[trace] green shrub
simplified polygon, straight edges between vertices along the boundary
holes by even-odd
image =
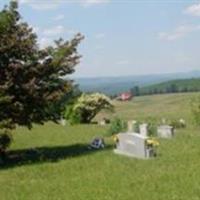
[[[66,111],[64,115],[64,118],[68,120],[70,124],[74,125],[72,124],[77,124],[81,122],[81,118],[80,113],[77,113],[73,112],[73,110],[74,104],[70,104],[72,105],[68,105],[66,109]]]
[[[127,128],[126,122],[122,121],[121,119],[116,117],[117,118],[114,118],[111,122],[108,132],[109,135],[112,135],[125,131]]]
[[[74,124],[81,123],[90,123],[95,116],[102,110],[113,111],[113,107],[114,108],[110,99],[110,98],[103,94],[97,93],[94,93],[90,94],[83,94],[79,97],[69,106],[67,104],[67,108],[65,114],[65,118],[70,121],[70,123]]]
[[[157,124],[152,122],[149,122],[148,125],[148,136],[153,137],[157,136]]]
[[[157,128],[158,124],[159,124],[157,119],[152,117],[148,117],[145,121],[145,123],[149,124],[148,125],[147,129],[148,127],[148,136],[152,137],[157,136]]]
[[[138,133],[140,132],[140,127],[139,129],[140,124],[141,123],[137,121],[134,125],[133,130],[133,132]]]
[[[170,126],[171,126],[176,129],[185,128],[186,126],[183,122],[182,124],[180,120],[174,120],[170,122]]]

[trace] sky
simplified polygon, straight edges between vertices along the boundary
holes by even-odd
[[[181,72],[185,72],[200,69],[200,1],[194,0],[18,0],[20,5],[19,9],[24,21],[29,23],[38,36],[38,43],[41,48],[51,45],[54,40],[61,37],[66,40],[70,40],[78,32],[82,33],[86,38],[82,41],[79,47],[79,52],[82,56],[80,63],[76,68],[75,77],[95,77],[116,76],[139,75]],[[9,0],[0,0],[0,9],[9,2]]]

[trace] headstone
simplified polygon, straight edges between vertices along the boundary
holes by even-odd
[[[140,133],[142,136],[147,137],[148,137],[148,124],[141,124],[139,127]]]
[[[161,122],[162,120],[162,124],[166,124],[166,119],[164,118],[162,118]]]
[[[107,125],[106,124],[105,120],[101,120],[99,123],[99,125],[103,126]]]
[[[174,135],[174,130],[172,126],[164,125],[160,126],[159,126],[157,130],[157,133],[158,137],[165,138],[172,138]]]
[[[104,126],[105,126],[105,125],[110,123],[110,120],[106,118],[103,118],[100,122],[99,120],[99,125]]]
[[[186,126],[186,121],[185,120],[181,118],[179,121],[181,128],[185,128]]]
[[[128,132],[135,132],[135,128],[137,121],[133,120],[129,121],[128,120],[127,126],[128,124]]]
[[[60,124],[63,126],[67,125],[66,124],[66,120],[62,118],[60,121]]]
[[[117,135],[118,137],[118,142],[115,150],[113,151],[116,153],[133,157],[139,158],[143,158],[143,159],[152,157],[155,155],[154,151],[155,150],[147,145],[147,141],[148,137],[143,137],[145,136],[135,133],[121,133]]]

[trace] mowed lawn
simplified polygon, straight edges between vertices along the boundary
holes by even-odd
[[[130,102],[115,102],[116,108],[116,115],[126,120],[133,119],[143,119],[150,116],[151,117],[177,119],[182,118],[186,119],[188,125],[186,129],[178,130],[175,137],[171,140],[160,140],[160,145],[158,149],[158,157],[150,160],[142,160],[116,155],[113,152],[113,147],[112,140],[106,134],[107,127],[101,127],[97,125],[60,126],[52,123],[48,123],[43,126],[36,126],[30,131],[24,128],[18,128],[14,134],[14,142],[12,145],[10,155],[12,155],[14,161],[7,166],[0,168],[0,200],[189,200],[200,200],[200,129],[194,127],[191,122],[192,120],[189,105],[191,97],[198,94],[174,94],[172,95],[162,95],[139,97]],[[101,151],[91,151],[87,150],[87,145],[94,136],[104,136],[107,143],[107,148]],[[37,149],[38,153],[34,154],[30,148]],[[21,161],[17,156],[19,155],[25,156]],[[97,118],[101,117],[101,113]]]

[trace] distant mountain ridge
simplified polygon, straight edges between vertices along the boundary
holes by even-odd
[[[120,93],[124,91],[128,91],[131,88],[135,86],[143,87],[146,86],[161,83],[167,81],[178,79],[200,78],[200,70],[195,70],[197,71],[183,72],[178,73],[158,74],[143,75],[129,76],[110,77],[84,78],[74,78],[75,82],[75,83],[79,84],[80,89],[85,92],[102,92],[108,95],[114,95]]]
[[[200,78],[191,78],[189,79],[178,79],[164,82],[157,84],[147,86],[140,88],[140,95],[149,94],[169,93],[186,92],[191,92],[200,91]]]

